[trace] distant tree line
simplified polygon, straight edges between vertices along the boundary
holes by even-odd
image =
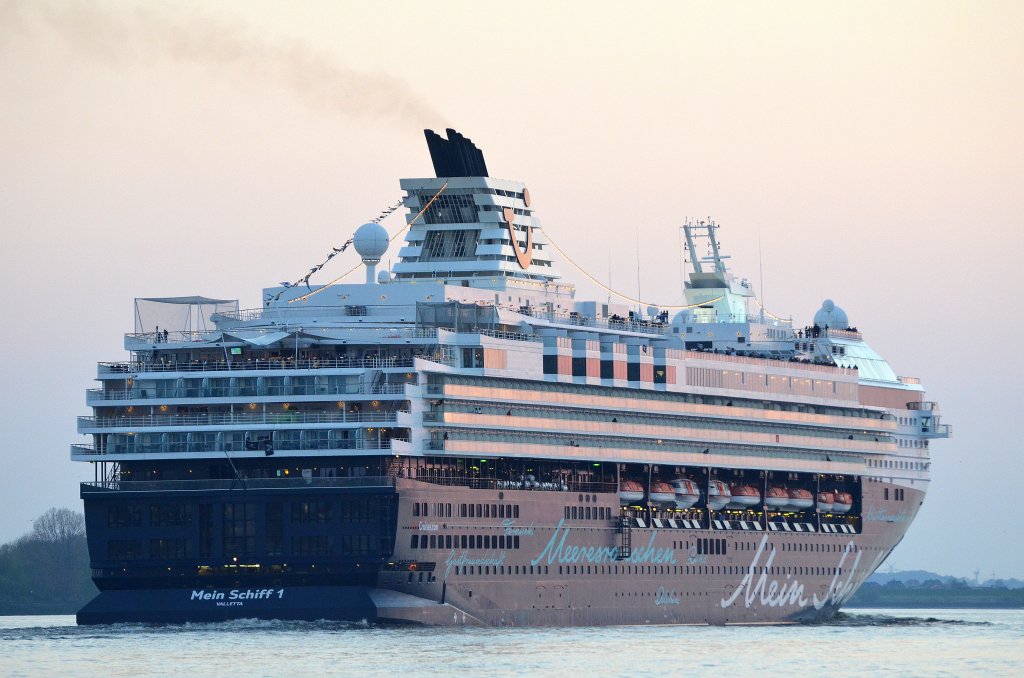
[[[847,607],[933,608],[1024,608],[1024,588],[1008,588],[1005,583],[983,586],[972,586],[965,580],[953,578],[946,582],[935,579],[922,581],[912,580],[905,582],[893,580],[883,584],[866,582],[847,603]]]
[[[73,614],[98,592],[91,579],[90,566],[86,540],[84,516],[80,513],[64,508],[51,508],[34,521],[31,532],[9,543],[0,545],[0,615],[59,614]]]

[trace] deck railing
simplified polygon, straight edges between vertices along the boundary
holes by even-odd
[[[166,361],[104,362],[98,363],[99,374],[123,373],[132,374],[143,372],[203,372],[226,371],[230,372],[278,370],[282,371],[305,370],[411,368],[414,363],[414,357],[390,357],[304,359],[297,360],[285,357],[272,359],[251,359],[204,361],[195,360],[188,362]]]
[[[235,425],[270,425],[392,422],[396,421],[396,412],[387,412],[253,412],[212,414],[155,415],[112,417],[100,417],[84,416],[78,417],[78,428],[135,428],[181,426],[189,427]]]
[[[309,386],[293,385],[285,386],[265,385],[261,386],[195,387],[188,386],[180,388],[160,389],[149,387],[138,387],[126,390],[121,389],[117,390],[91,389],[87,390],[87,404],[106,401],[127,400],[165,400],[174,399],[232,397],[236,398],[257,397],[318,396],[341,396],[365,394],[372,395],[391,395],[404,393],[405,383],[387,383],[374,386],[367,384],[347,384],[342,387],[331,388],[319,385]]]
[[[304,478],[300,477],[288,478],[243,478],[239,479],[215,480],[122,480],[85,482],[81,483],[82,493],[135,492],[168,492],[234,490],[241,491],[263,489],[286,489],[307,490],[311,488],[324,489],[351,489],[392,488],[396,485],[394,478],[387,476],[374,476],[331,478]]]
[[[137,443],[129,447],[122,444],[111,444],[102,450],[97,450],[94,445],[72,444],[70,450],[70,457],[117,455],[130,455],[206,453],[220,455],[246,452],[264,454],[264,441],[252,441],[257,449],[246,449],[243,442],[226,442],[220,445],[212,442],[195,441],[193,442],[157,443]],[[388,450],[392,448],[391,441],[409,442],[403,438],[395,438],[380,440],[347,440],[335,441],[280,439],[276,435],[271,445],[273,452],[292,451],[327,453],[334,453],[347,450]]]

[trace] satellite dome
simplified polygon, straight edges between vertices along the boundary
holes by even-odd
[[[826,326],[837,329],[844,329],[851,326],[850,325],[846,312],[835,304],[831,299],[827,299],[822,303],[822,307],[814,314],[814,324],[823,328]]]
[[[353,240],[353,244],[358,254],[365,260],[369,259],[379,261],[389,247],[389,237],[386,229],[379,224],[371,222],[362,225],[356,230]]]

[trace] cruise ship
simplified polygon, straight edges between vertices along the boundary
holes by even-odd
[[[88,439],[71,446],[71,460],[93,464],[95,479],[82,485],[92,576],[100,592],[76,616],[80,624],[135,622],[173,623],[255,618],[485,626],[567,626],[623,624],[757,624],[823,620],[833,615],[898,544],[921,507],[929,484],[930,442],[951,433],[917,378],[898,376],[837,304],[827,299],[801,323],[766,311],[749,281],[735,276],[721,251],[715,222],[691,221],[682,226],[690,271],[677,307],[580,299],[555,266],[572,263],[542,227],[525,183],[490,177],[483,154],[470,139],[452,130],[424,133],[436,176],[400,180],[403,197],[296,281],[268,286],[257,309],[240,309],[236,300],[189,296],[136,299],[134,331],[124,336],[127,360],[98,363],[96,387],[85,394],[93,415],[78,418],[78,432]],[[363,281],[313,282],[334,257]],[[376,270],[389,250],[395,265]]]

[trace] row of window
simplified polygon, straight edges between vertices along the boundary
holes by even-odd
[[[744,575],[751,569],[747,566],[743,566],[619,565],[574,565],[558,567],[558,575],[688,575]],[[549,566],[502,565],[498,566],[470,566],[454,567],[455,575],[513,575],[524,575],[543,574],[548,574]],[[843,573],[844,568],[808,566],[757,566],[752,574],[777,575],[832,576]]]
[[[576,520],[609,520],[613,518],[613,512],[610,507],[588,506],[566,506],[564,509],[564,518]]]
[[[892,499],[896,501],[905,501],[905,490],[902,488],[893,488]],[[884,488],[884,499],[889,501],[890,497],[890,488]]]
[[[152,504],[147,506],[139,504],[114,504],[107,508],[107,526],[113,528],[124,528],[141,527],[148,507],[149,527],[185,527],[193,525],[194,513],[193,506],[188,504]],[[339,509],[341,521],[345,523],[366,523],[378,518],[379,505],[363,500],[356,499],[337,503],[324,500],[291,502],[291,523],[296,524],[323,524],[331,522],[334,508]],[[230,521],[232,532],[240,528],[233,523],[241,513],[246,514],[244,520],[256,521],[256,503],[224,504],[225,529]],[[280,510],[280,504],[267,504],[267,520],[274,518],[275,509]]]
[[[193,556],[193,541],[189,539],[156,539],[149,541],[148,558],[165,560],[189,558]],[[290,556],[331,556],[334,552],[335,539],[325,535],[301,536],[292,538]],[[380,542],[378,537],[371,535],[341,535],[340,540],[340,552],[348,556],[376,555]],[[147,557],[142,550],[143,541],[138,539],[131,540],[109,540],[107,546],[107,557],[112,560],[135,560]]]
[[[872,467],[887,468],[891,468],[905,470],[923,470],[926,466],[926,462],[920,461],[912,461],[872,459],[868,459],[868,466]]]
[[[427,535],[411,534],[410,549],[445,549],[490,550],[520,549],[520,538],[517,534],[513,536],[499,535]]]
[[[464,503],[459,505],[458,510],[459,517],[479,518],[499,518],[504,519],[508,518],[517,519],[520,514],[520,506],[515,504],[468,504]],[[413,506],[413,517],[428,517],[449,518],[453,516],[453,505],[449,503],[439,503],[415,502]]]
[[[795,543],[781,542],[779,550],[786,551],[815,552],[837,552],[842,550],[842,545],[837,543],[815,543],[801,542]],[[713,538],[702,538],[697,540],[692,544],[697,547],[698,554],[717,555],[724,555],[728,553],[729,545],[725,539]],[[750,551],[755,549],[759,546],[759,542],[743,541],[733,543],[731,547],[734,551]],[[672,541],[673,549],[684,549],[688,551],[691,547],[691,541]],[[776,542],[769,542],[766,546],[766,551],[776,550]],[[716,546],[715,542],[720,542]]]

